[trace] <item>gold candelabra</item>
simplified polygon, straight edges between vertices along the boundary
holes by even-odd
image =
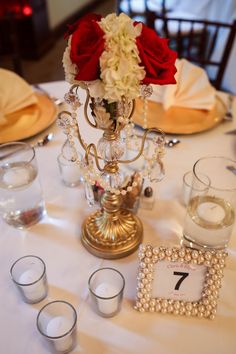
[[[85,157],[83,161],[78,162],[84,172],[84,179],[89,183],[93,183],[97,181],[101,184],[105,191],[101,200],[101,209],[86,218],[82,226],[82,242],[88,251],[96,256],[108,259],[120,258],[129,255],[137,249],[143,238],[143,228],[140,219],[129,210],[122,208],[123,197],[132,190],[132,184],[126,189],[120,185],[119,176],[120,171],[119,164],[128,164],[133,162],[140,158],[143,153],[146,140],[149,133],[153,133],[157,137],[156,141],[157,145],[153,156],[151,160],[147,161],[149,167],[145,172],[149,175],[157,163],[162,174],[163,172],[163,165],[161,161],[164,143],[164,132],[157,128],[151,128],[144,131],[139,151],[132,159],[121,159],[124,151],[120,137],[121,130],[131,123],[131,119],[135,106],[135,101],[129,101],[123,98],[122,102],[109,103],[104,100],[97,100],[90,97],[88,89],[85,87],[87,94],[86,100],[84,106],[84,115],[87,122],[92,128],[103,130],[103,136],[97,146],[93,143],[89,144],[85,143],[81,136],[80,129],[75,111],[81,105],[78,96],[78,85],[73,85],[66,97],[67,102],[71,104],[73,112],[64,111],[59,114],[59,121],[66,133],[71,147],[76,154],[76,144],[73,138],[77,138],[85,153]],[[73,160],[77,160],[77,156],[74,156]],[[88,113],[90,107],[91,117]]]

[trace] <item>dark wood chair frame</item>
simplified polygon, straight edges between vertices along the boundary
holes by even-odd
[[[192,20],[159,16],[153,12],[151,16],[149,13],[149,23],[152,28],[155,28],[155,21],[158,19],[163,22],[163,32],[165,37],[175,41],[176,46],[175,49],[177,51],[179,58],[184,58],[199,65],[204,68],[210,65],[217,68],[216,78],[211,83],[219,90],[221,87],[224,74],[236,36],[236,20],[231,23],[225,23],[213,21],[199,20]],[[222,29],[229,30],[222,48],[221,57],[218,61],[212,59],[212,55],[219,39],[220,32]],[[168,23],[175,20],[178,24],[178,29],[174,36],[170,33]],[[188,32],[181,32],[181,25],[188,23],[190,27]],[[194,29],[196,25],[200,25],[201,29],[196,34]],[[185,47],[183,41],[187,39],[187,44]],[[193,49],[197,46],[197,52]]]
[[[162,8],[160,13],[151,11],[148,6],[148,0],[143,0],[145,7],[145,12],[142,13],[133,11],[131,5],[132,0],[126,0],[128,5],[128,9],[127,13],[132,19],[138,16],[142,16],[145,20],[146,25],[156,30],[155,24],[157,20],[161,21],[160,31],[159,35],[166,37],[170,40],[170,45],[174,43],[174,48],[177,52],[179,58],[184,58],[204,68],[210,65],[217,69],[215,78],[211,80],[216,89],[220,89],[222,84],[223,78],[235,39],[236,33],[236,20],[231,23],[227,23],[195,19],[172,18],[170,13],[166,7],[166,1],[162,0]],[[221,57],[219,61],[213,60],[212,55],[216,46],[222,28],[228,30],[228,35],[223,46]],[[168,25],[170,21],[177,22],[177,31],[174,33],[171,32]],[[189,30],[183,32],[181,26],[185,24],[189,24]],[[120,4],[122,0],[117,0],[117,13],[121,12]],[[196,25],[200,26],[200,30],[195,31]]]
[[[128,10],[126,13],[129,17],[133,18],[140,17],[140,16],[144,18],[144,21],[147,26],[152,27],[153,21],[153,12],[149,9],[148,2],[151,0],[142,0],[144,4],[144,9],[146,10],[142,13],[133,11],[132,7],[131,5],[134,0],[126,0],[128,6]],[[161,11],[154,13],[162,16],[165,16],[168,10],[166,8],[166,0],[161,0]],[[120,14],[122,11],[121,6],[120,6],[123,0],[117,0],[116,2],[117,14]]]

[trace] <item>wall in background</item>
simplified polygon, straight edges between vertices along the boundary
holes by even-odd
[[[67,0],[69,1],[61,0],[47,0],[47,4],[49,21],[49,25],[51,29],[54,29],[64,21],[76,12],[83,8],[84,6],[88,5],[94,1],[92,0]]]

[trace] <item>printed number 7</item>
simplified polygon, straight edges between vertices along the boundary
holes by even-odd
[[[181,277],[178,281],[175,286],[175,290],[179,290],[181,284],[186,277],[188,277],[189,273],[183,272],[173,272],[174,275],[181,276]]]

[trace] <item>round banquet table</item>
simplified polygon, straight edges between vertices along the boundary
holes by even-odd
[[[0,240],[0,293],[1,305],[0,328],[0,343],[1,353],[12,354],[49,354],[48,348],[36,328],[36,317],[40,308],[49,301],[61,299],[69,302],[76,308],[78,315],[78,344],[72,353],[103,354],[159,353],[164,354],[211,354],[235,354],[236,342],[235,330],[236,326],[236,227],[234,229],[228,250],[229,254],[219,298],[217,315],[213,321],[205,319],[192,318],[154,313],[139,313],[133,309],[136,292],[138,263],[137,252],[125,258],[117,260],[105,260],[97,258],[86,251],[80,242],[81,225],[85,217],[92,212],[85,201],[83,187],[69,188],[63,185],[60,179],[56,158],[66,137],[55,123],[48,131],[54,131],[54,139],[47,146],[37,149],[37,159],[48,215],[38,224],[27,230],[22,231],[12,228],[0,220],[1,233]],[[174,148],[168,149],[164,158],[166,173],[164,180],[156,185],[156,199],[155,206],[151,211],[139,209],[138,214],[144,225],[144,244],[150,244],[154,246],[167,245],[178,245],[182,232],[185,209],[181,201],[182,175],[192,168],[194,162],[200,157],[210,155],[224,155],[236,159],[236,147],[235,136],[223,134],[228,130],[236,128],[236,100],[234,106],[235,119],[231,122],[224,122],[210,130],[200,134],[181,136],[181,143]],[[126,283],[122,308],[119,314],[109,319],[98,316],[92,309],[87,285],[89,277],[94,270],[105,266],[114,267],[124,275]],[[30,305],[23,302],[10,278],[9,268],[16,259],[27,254],[39,255],[46,263],[49,286],[49,293],[47,298],[38,304]],[[85,141],[95,142],[98,138],[97,131],[87,126],[81,109],[79,121]],[[55,96],[63,97],[69,86],[64,82],[54,82],[41,85]]]

